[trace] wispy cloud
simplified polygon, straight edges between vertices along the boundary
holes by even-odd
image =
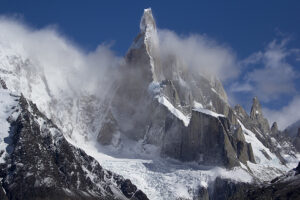
[[[280,128],[284,128],[290,124],[300,119],[300,115],[298,115],[296,111],[300,108],[299,90],[296,84],[297,79],[299,79],[299,72],[296,65],[300,55],[300,49],[290,48],[289,45],[291,38],[286,36],[282,40],[275,39],[268,44],[267,45],[264,50],[253,53],[245,59],[239,62],[243,72],[242,71],[243,76],[239,80],[233,81],[229,88],[230,93],[235,102],[239,102],[240,97],[244,95],[251,97],[256,96],[266,105],[275,101],[292,98],[292,102],[285,102],[286,106],[272,109],[264,108],[265,113],[270,122],[278,122]],[[242,104],[247,104],[246,102],[242,102]]]
[[[278,99],[282,95],[293,95],[297,91],[294,83],[295,79],[299,77],[299,75],[295,68],[288,60],[289,57],[299,50],[293,49],[289,49],[287,46],[290,39],[286,38],[280,41],[274,40],[268,44],[264,51],[260,51],[255,53],[251,55],[247,58],[240,62],[242,67],[246,70],[242,79],[238,81],[233,83],[230,89],[234,92],[250,92],[254,96],[258,96],[261,101],[267,102]]]

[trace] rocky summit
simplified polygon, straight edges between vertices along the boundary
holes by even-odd
[[[225,116],[233,112],[227,101],[227,96],[221,83],[217,78],[212,76],[206,77],[202,74],[189,70],[179,58],[161,59],[159,52],[159,44],[155,22],[152,15],[151,10],[145,10],[140,26],[140,32],[126,55],[126,63],[122,68],[122,77],[116,83],[118,89],[112,98],[112,102],[97,139],[102,144],[107,144],[112,138],[111,133],[121,135],[137,141],[141,140],[145,143],[155,145],[161,149],[161,156],[169,157],[184,161],[195,161],[200,164],[225,166],[229,168],[239,165],[240,161],[245,162],[250,161],[255,163],[251,146],[242,135],[242,129],[235,118],[234,124]]]
[[[146,9],[141,20],[141,30],[128,51],[126,58],[126,62],[122,68],[122,78],[116,82],[117,89],[111,100],[112,101],[98,136],[98,141],[105,145],[112,143],[112,133],[118,136],[122,144],[122,136],[137,141],[142,140],[144,144],[151,144],[158,147],[162,157],[168,157],[184,161],[194,161],[202,165],[213,165],[231,168],[249,162],[256,164],[255,156],[251,142],[247,141],[244,135],[248,130],[262,143],[274,153],[281,163],[285,163],[284,159],[278,151],[281,151],[271,142],[271,130],[268,122],[263,115],[260,103],[256,97],[253,100],[250,116],[239,106],[231,108],[227,101],[227,95],[220,81],[212,75],[202,74],[187,68],[183,60],[175,57],[161,59],[159,49],[159,44],[155,22],[150,9]],[[266,151],[261,150],[266,158],[271,158]]]
[[[134,200],[159,199],[203,199],[207,200],[236,199],[299,199],[299,163],[300,128],[296,134],[289,134],[290,129],[283,131],[279,130],[276,122],[270,127],[257,96],[253,98],[250,114],[241,105],[231,106],[221,81],[213,74],[191,68],[186,60],[161,48],[161,41],[158,29],[150,8],[144,10],[140,23],[140,30],[111,79],[104,92],[80,90],[77,84],[71,85],[67,77],[71,74],[59,73],[52,75],[23,49],[19,51],[19,46],[0,44],[0,199],[24,200],[59,199],[77,200],[82,199],[130,199]]]

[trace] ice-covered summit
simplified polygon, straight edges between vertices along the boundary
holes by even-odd
[[[150,29],[151,30],[156,30],[156,25],[155,21],[153,17],[151,8],[146,8],[148,9],[144,9],[144,13],[141,19],[140,26],[140,28],[141,32],[145,32]]]
[[[156,24],[152,14],[151,8],[146,8],[148,9],[144,9],[144,12],[140,22],[140,32],[135,39],[130,48],[128,52],[126,57],[129,62],[133,65],[141,67],[146,67],[145,70],[148,71],[150,68],[150,73],[147,72],[149,76],[151,80],[150,81],[158,82],[164,79],[161,68],[160,64],[159,47],[159,39],[156,27]],[[150,67],[148,62],[148,61],[150,61]],[[135,62],[139,62],[138,64]]]

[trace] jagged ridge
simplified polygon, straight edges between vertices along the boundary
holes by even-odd
[[[56,125],[37,109],[36,105],[29,101],[23,96],[14,96],[16,104],[13,108],[13,113],[7,120],[11,124],[9,134],[6,138],[0,138],[9,144],[4,151],[4,161],[0,165],[0,171],[1,185],[5,192],[5,196],[9,199],[110,199],[147,199],[146,195],[130,182],[131,181],[102,168],[96,160],[89,156],[82,150],[74,147],[68,143],[61,132]],[[2,89],[0,89],[1,95],[11,95]]]

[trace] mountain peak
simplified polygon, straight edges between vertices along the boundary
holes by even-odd
[[[271,131],[273,133],[278,133],[278,127],[277,122],[275,122],[272,124]]]
[[[155,21],[153,17],[151,8],[146,8],[148,9],[144,9],[144,13],[141,19],[140,26],[140,28],[141,32],[145,32],[149,29],[154,30],[156,30],[156,25]]]
[[[253,103],[251,109],[250,115],[250,119],[251,119],[257,122],[255,123],[258,123],[260,128],[262,132],[267,133],[271,132],[270,131],[270,128],[268,120],[263,116],[261,105],[257,97],[254,97],[253,99]]]
[[[254,119],[258,117],[256,116],[260,116],[262,115],[262,111],[260,103],[257,97],[254,97],[253,99],[253,103],[251,108],[250,117]]]

